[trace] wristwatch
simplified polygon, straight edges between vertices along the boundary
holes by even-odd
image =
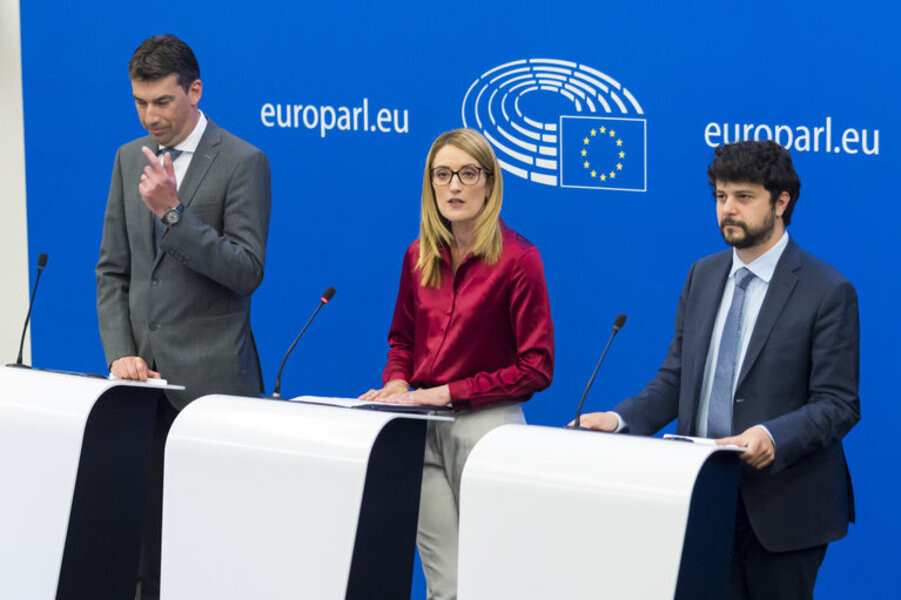
[[[162,223],[168,227],[170,227],[178,223],[185,208],[180,202],[175,206],[170,208],[166,211],[161,219]]]

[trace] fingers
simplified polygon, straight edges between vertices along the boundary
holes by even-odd
[[[774,453],[770,445],[756,441],[752,442],[753,446],[749,445],[749,449],[747,453],[748,457],[744,460],[751,466],[757,469],[761,469],[772,463],[774,459]]]
[[[402,404],[409,403],[408,396],[412,396],[412,393],[404,392],[393,392],[395,393],[390,393],[380,396],[377,400],[381,402],[392,404]]]
[[[383,398],[397,392],[393,392],[386,387],[381,389],[371,389],[360,396],[359,395],[359,399],[365,401],[379,401]]]
[[[148,147],[142,145],[142,151],[147,159],[149,163],[148,167],[145,167],[145,169],[150,168],[154,171],[162,173],[164,170],[157,157]]]
[[[772,441],[766,431],[759,427],[752,427],[739,435],[715,440],[718,445],[733,445],[747,448],[747,450],[739,455],[742,461],[754,468],[761,469],[770,465],[775,460],[775,450]]]
[[[174,164],[172,160],[169,152],[166,152],[164,156],[164,164],[165,172],[170,176],[174,178],[175,176],[174,168]]]
[[[160,377],[160,374],[149,369],[146,362],[142,358],[133,356],[121,358],[113,362],[110,368],[112,374],[118,378],[125,379],[144,381],[150,376]]]
[[[580,416],[580,427],[601,431],[606,431],[611,432],[616,430],[618,425],[618,421],[613,413],[607,412],[599,412],[595,413],[590,413]],[[570,423],[575,426],[575,419]]]
[[[383,395],[375,399],[378,402],[390,404],[417,404],[415,397],[413,392],[403,391],[405,392],[396,392]]]
[[[394,379],[385,384],[383,388],[379,389],[371,389],[358,397],[359,400],[366,401],[384,401],[381,399],[394,394],[404,394],[408,392],[409,384],[404,380],[398,379]]]
[[[148,366],[144,360],[140,358],[136,357],[132,363],[133,371],[135,375],[133,378],[142,381],[146,381],[150,370]]]

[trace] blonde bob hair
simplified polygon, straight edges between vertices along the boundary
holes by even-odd
[[[455,244],[454,235],[449,221],[442,216],[438,208],[435,193],[431,181],[432,164],[437,152],[447,145],[451,145],[471,155],[485,171],[488,194],[482,209],[476,218],[473,245],[471,252],[489,264],[495,264],[502,254],[502,236],[499,221],[503,192],[501,169],[495,154],[487,140],[474,129],[462,128],[443,133],[433,143],[426,161],[423,182],[419,255],[417,267],[422,273],[421,286],[441,287],[440,265],[441,261],[440,250],[442,246],[449,248]]]

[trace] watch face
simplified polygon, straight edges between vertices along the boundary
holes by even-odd
[[[170,225],[177,223],[179,219],[180,215],[179,211],[175,208],[171,208],[164,213],[163,221],[165,224]]]

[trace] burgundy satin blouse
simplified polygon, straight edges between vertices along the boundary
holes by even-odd
[[[533,393],[547,387],[552,380],[554,354],[552,321],[542,262],[537,248],[501,222],[504,249],[498,263],[489,266],[481,258],[467,257],[453,275],[449,250],[442,249],[441,288],[425,287],[420,284],[421,272],[416,268],[419,252],[419,241],[414,241],[405,254],[398,295],[389,337],[388,363],[383,374],[383,383],[402,378],[416,388],[449,385],[452,404],[456,410],[477,409],[499,402],[528,400]]]

